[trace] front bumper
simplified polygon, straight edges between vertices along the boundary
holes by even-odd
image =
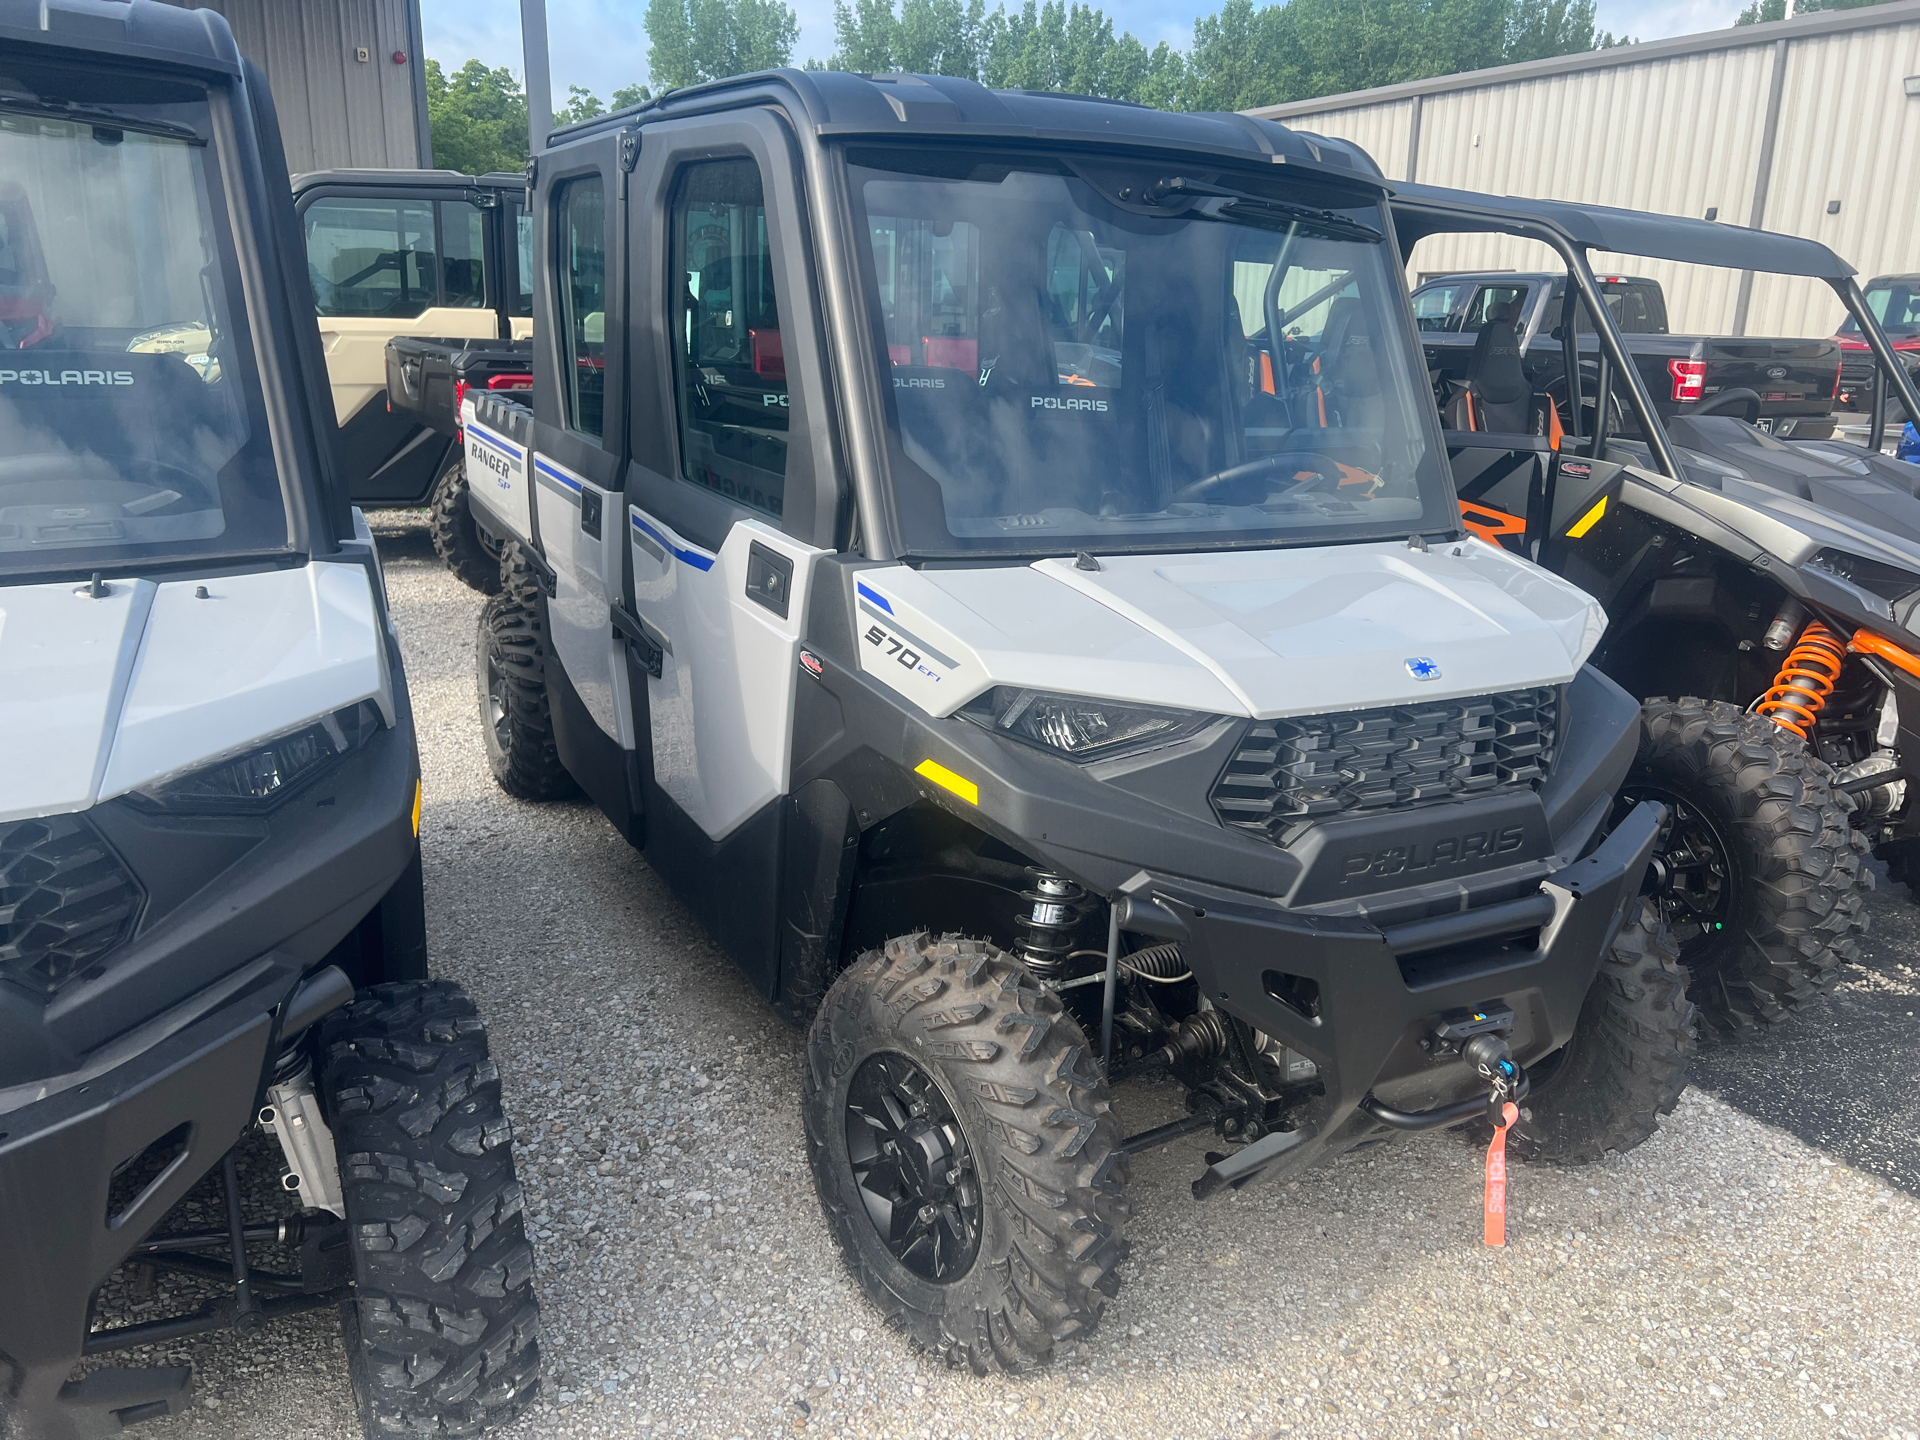
[[[214,1012],[102,1075],[0,1117],[0,1220],[4,1220],[5,1284],[0,1287],[0,1433],[59,1440],[113,1433],[133,1421],[173,1412],[187,1396],[187,1368],[96,1370],[77,1382],[67,1379],[81,1357],[93,1293],[155,1225],[227,1151],[248,1124],[265,1069],[278,1007],[298,980],[298,962],[271,955],[256,964],[241,993]],[[131,1198],[114,1193],[114,1170],[158,1141],[161,1159],[178,1149],[159,1174]]]
[[[1184,955],[1205,994],[1222,1010],[1316,1062],[1324,1089],[1298,1128],[1264,1137],[1236,1156],[1232,1182],[1297,1173],[1324,1157],[1388,1131],[1358,1107],[1371,1094],[1399,1111],[1426,1111],[1486,1092],[1462,1059],[1439,1060],[1420,1044],[1445,1013],[1506,1006],[1516,1017],[1509,1044],[1522,1065],[1538,1060],[1570,1040],[1602,955],[1635,900],[1663,818],[1659,805],[1641,804],[1588,857],[1553,871],[1531,896],[1383,929],[1364,920],[1294,914],[1257,896],[1157,875],[1138,889],[1178,922]]]
[[[187,1369],[100,1369],[68,1381],[83,1352],[93,1294],[185,1193],[219,1162],[251,1122],[297,988],[409,872],[419,853],[411,816],[419,771],[410,712],[403,708],[397,724],[263,820],[141,815],[109,802],[88,814],[142,884],[147,900],[142,925],[100,968],[46,1003],[0,995],[0,1432],[0,1436],[59,1440],[115,1433],[129,1422],[172,1412],[186,1396]],[[216,842],[234,857],[210,878],[197,860]],[[152,1177],[136,1187],[114,1173],[129,1161],[128,1173]]]

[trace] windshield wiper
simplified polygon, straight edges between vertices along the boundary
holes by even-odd
[[[1231,223],[1246,223],[1267,228],[1302,226],[1333,238],[1348,238],[1374,243],[1384,240],[1384,233],[1337,211],[1253,194],[1186,177],[1164,177],[1149,187],[1145,198],[1156,205],[1171,197],[1188,197],[1200,202],[1188,213]]]
[[[114,130],[126,130],[184,140],[190,143],[204,145],[206,139],[189,126],[153,117],[127,115],[104,107],[63,101],[49,101],[11,95],[0,95],[0,111],[93,125]]]

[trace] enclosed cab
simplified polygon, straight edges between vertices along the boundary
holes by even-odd
[[[676,92],[661,102],[557,133],[535,162],[536,342],[532,409],[468,392],[464,421],[475,508],[510,538],[507,586],[482,615],[477,656],[483,735],[502,788],[527,799],[585,790],[785,1016],[810,1028],[802,1101],[809,1155],[829,1225],[868,1294],[920,1343],[956,1365],[1021,1368],[1093,1326],[1126,1252],[1128,1155],[1194,1130],[1219,1137],[1196,1195],[1281,1176],[1395,1131],[1499,1120],[1531,1085],[1520,1148],[1571,1160],[1636,1143],[1680,1090],[1691,1027],[1682,980],[1638,891],[1661,808],[1613,809],[1638,736],[1638,705],[1585,664],[1605,621],[1588,595],[1462,530],[1379,175],[1343,148],[1237,115],[1182,115],[931,77],[777,73]],[[1109,1087],[1140,1073],[1173,1074],[1189,1108],[1172,1124],[1127,1135]]]
[[[160,4],[0,0],[0,602],[0,1426],[34,1440],[106,1434],[181,1409],[191,1394],[186,1365],[117,1366],[124,1352],[296,1312],[347,1308],[346,1361],[369,1433],[479,1426],[519,1408],[538,1379],[530,1267],[497,1079],[472,1001],[428,972],[419,850],[420,772],[402,660],[372,537],[344,485],[277,125],[266,88],[217,14]],[[137,1322],[99,1295],[125,1265],[211,1278],[225,1288],[198,1308],[160,1304]],[[262,1205],[235,1156],[258,1126],[278,1141],[280,1204]],[[225,1189],[224,1224],[175,1207],[208,1176]],[[405,1321],[435,1306],[459,1319],[424,1333]]]
[[[305,248],[307,278],[323,342],[349,491],[356,504],[430,508],[433,541],[442,557],[462,578],[490,591],[497,586],[497,557],[481,547],[467,511],[465,480],[452,424],[434,424],[389,387],[386,349],[390,340],[445,341],[450,355],[468,340],[512,354],[532,330],[531,246],[525,175],[501,173],[475,177],[442,170],[353,169],[310,172],[291,182]]]

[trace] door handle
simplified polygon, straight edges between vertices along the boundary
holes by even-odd
[[[602,538],[602,523],[603,497],[598,491],[582,486],[581,490],[580,523],[582,531],[595,540]]]
[[[671,646],[664,636],[659,635],[621,604],[610,605],[610,618],[614,632],[625,641],[635,660],[645,672],[654,678],[662,678],[664,655],[671,653]]]

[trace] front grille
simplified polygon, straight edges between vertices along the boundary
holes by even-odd
[[[1543,687],[1480,697],[1254,723],[1213,787],[1210,799],[1220,821],[1284,846],[1309,823],[1351,814],[1370,814],[1537,784],[1550,773],[1557,731],[1559,696],[1556,689]]]
[[[40,999],[49,998],[126,938],[136,920],[143,896],[137,883],[86,820],[74,814],[0,824],[0,978],[13,982]]]

